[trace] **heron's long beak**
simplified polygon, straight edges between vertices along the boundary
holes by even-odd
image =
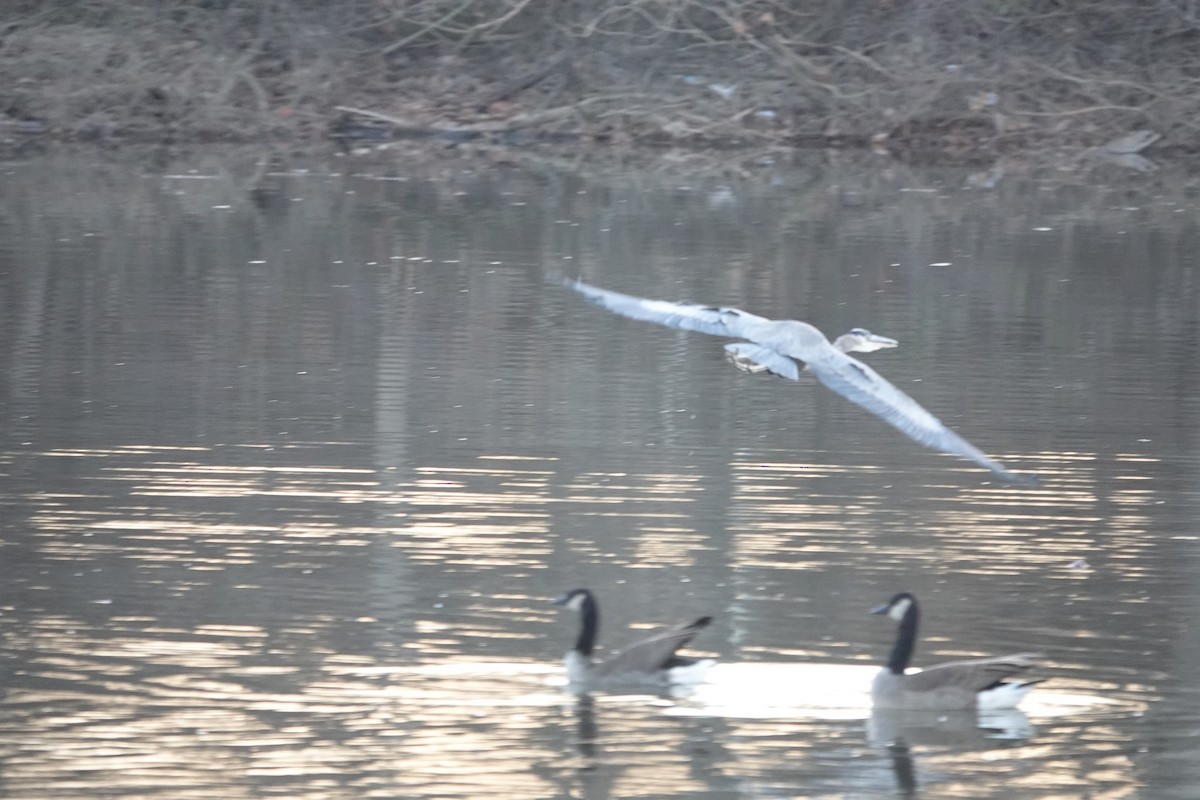
[[[875,608],[870,610],[869,614],[875,615],[884,614],[888,612],[889,608],[889,604],[886,603]]]
[[[855,328],[839,337],[833,342],[834,347],[845,353],[856,352],[868,353],[881,349],[897,347],[900,342],[889,337],[875,334],[864,328]]]
[[[568,600],[569,594],[564,594],[551,601],[551,605],[561,606],[566,604]]]

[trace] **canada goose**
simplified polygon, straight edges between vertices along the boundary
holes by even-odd
[[[694,636],[711,623],[712,618],[707,616],[631,644],[622,651],[612,653],[601,661],[593,662],[592,657],[599,629],[599,614],[597,601],[589,589],[577,588],[555,599],[553,603],[579,612],[581,617],[580,632],[574,646],[564,658],[569,682],[605,681],[639,681],[696,682],[715,664],[715,660],[690,658],[677,655],[676,651],[688,643]]]
[[[994,472],[997,476],[1014,484],[1030,487],[1039,485],[1036,477],[1011,471],[976,448],[871,368],[830,343],[823,333],[809,323],[793,320],[771,320],[729,307],[714,307],[646,299],[606,290],[575,280],[565,284],[593,303],[623,316],[657,323],[669,327],[749,340],[725,345],[726,352],[735,364],[748,371],[767,371],[792,380],[800,380],[799,361],[825,386],[873,413],[918,443],[929,448],[962,456]]]
[[[956,661],[933,666],[912,674],[905,674],[915,648],[919,616],[918,604],[913,594],[902,592],[894,596],[886,603],[872,610],[871,614],[885,614],[899,623],[897,638],[886,665],[875,677],[872,686],[873,701],[877,707],[937,710],[1014,708],[1039,680],[1006,683],[1007,678],[1023,673],[1034,666],[1035,654],[1016,654],[1002,657]]]

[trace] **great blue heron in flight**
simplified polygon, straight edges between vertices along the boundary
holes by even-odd
[[[873,352],[880,349],[895,347],[899,344],[897,340],[876,334],[864,328],[856,327],[838,337],[831,344],[843,353],[856,352]],[[736,367],[745,372],[754,374],[765,371],[770,371],[770,367],[754,360],[748,355],[727,347],[727,358]]]
[[[880,337],[873,343],[860,336],[863,347],[841,336],[836,347],[814,326],[797,320],[771,320],[729,307],[715,307],[646,299],[594,287],[581,281],[568,279],[565,284],[595,304],[624,316],[676,328],[747,340],[724,345],[731,361],[745,371],[766,371],[793,380],[800,380],[800,363],[826,387],[865,408],[922,445],[932,449],[960,455],[988,469],[1011,483],[1031,487],[1039,485],[1035,476],[1013,472],[980,451],[864,363],[846,355],[846,351],[895,346],[895,341]],[[850,333],[869,334],[866,330],[858,329]]]

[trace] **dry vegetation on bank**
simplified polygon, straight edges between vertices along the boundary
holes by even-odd
[[[1200,151],[1200,4],[1192,0],[859,0],[616,0],[157,0],[9,0],[0,18],[0,134],[11,143],[30,136],[151,142],[318,140],[336,134],[355,139],[401,133],[454,141],[484,138],[518,145],[541,140],[609,144],[667,144],[692,147],[862,145],[963,156],[1095,145],[1147,128],[1163,136],[1155,148]]]

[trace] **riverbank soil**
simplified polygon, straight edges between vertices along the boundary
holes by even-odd
[[[190,0],[8,0],[0,14],[0,137],[10,144],[34,137],[151,143],[279,141],[314,142],[334,137],[360,143],[402,136],[450,143],[483,140],[516,146],[550,142],[596,146],[665,145],[688,148],[839,146],[967,159],[1048,148],[1105,148],[1118,156],[1145,150],[1200,151],[1200,5],[1185,0],[1084,2],[1053,0],[618,0]]]

